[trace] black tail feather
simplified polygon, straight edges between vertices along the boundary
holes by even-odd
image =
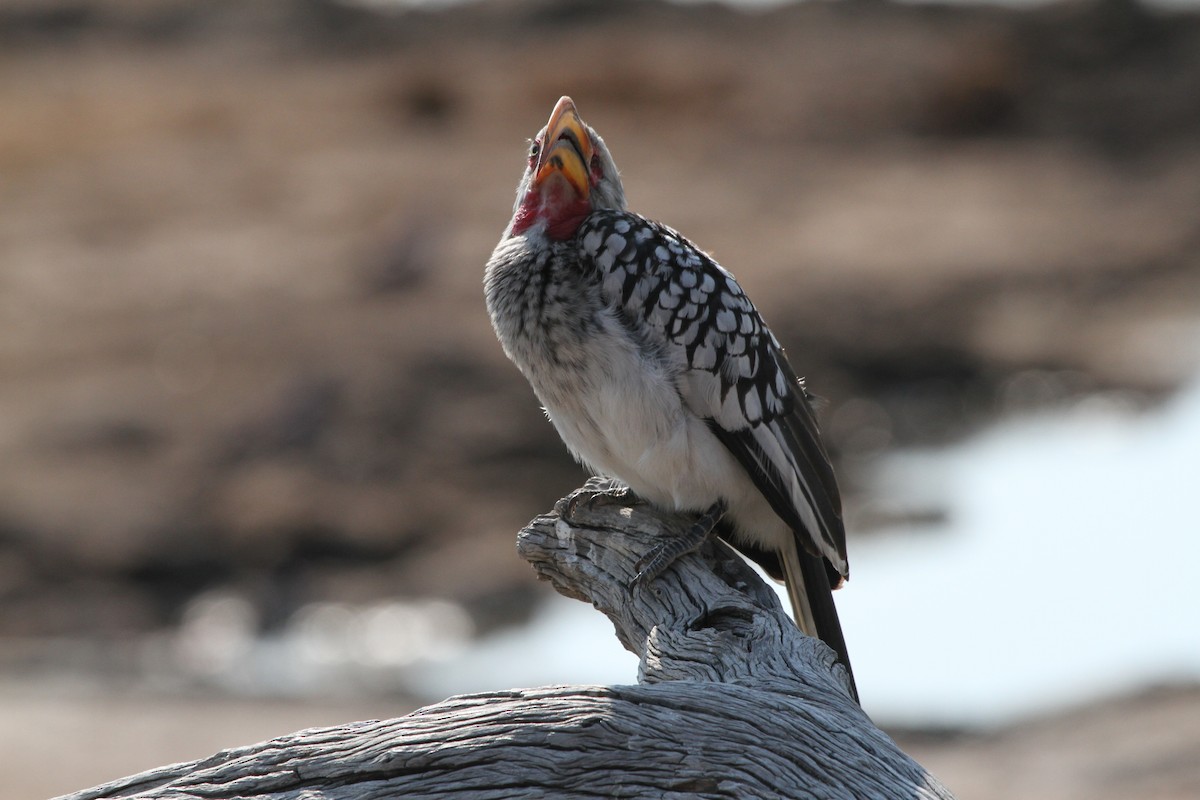
[[[843,633],[832,594],[832,587],[842,579],[834,567],[825,559],[814,555],[797,546],[801,571],[804,580],[806,600],[817,628],[816,635],[837,654],[839,661],[846,667],[854,699],[858,701],[858,693]],[[724,519],[716,529],[719,535],[759,566],[772,578],[779,581],[786,581],[786,575],[779,553],[736,540],[732,526]]]
[[[823,642],[836,652],[839,660],[846,668],[853,698],[858,702],[859,698],[847,648],[834,601],[825,559],[811,555],[802,548],[798,548],[800,565],[805,585],[807,602],[817,628],[817,635]]]

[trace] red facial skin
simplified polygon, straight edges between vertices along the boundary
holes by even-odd
[[[546,237],[554,240],[564,241],[573,237],[584,219],[592,210],[590,198],[580,194],[572,184],[559,172],[552,172],[543,182],[532,187],[521,200],[512,224],[512,235],[523,233],[541,220],[546,220]],[[594,187],[603,175],[599,159],[593,156],[589,171],[590,182]],[[537,158],[531,155],[530,162],[531,168]]]
[[[546,237],[555,240],[566,240],[572,238],[585,217],[591,212],[590,201],[578,197],[574,190],[565,180],[553,178],[540,188],[531,189],[523,199],[514,218],[512,230],[513,235],[523,233],[540,220],[546,220]]]

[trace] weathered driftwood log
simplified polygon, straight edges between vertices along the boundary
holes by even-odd
[[[733,553],[717,541],[681,559],[647,589],[629,590],[638,560],[687,521],[598,491],[595,482],[559,502],[553,513],[536,519],[519,536],[518,551],[563,594],[591,602],[612,620],[621,643],[640,657],[639,685],[546,687],[455,697],[400,718],[303,731],[256,745],[224,751],[204,760],[157,769],[68,796],[74,800],[97,798],[264,798],[296,800],[416,797],[457,798],[811,798],[948,798],[952,795],[880,731],[850,698],[840,666],[824,644],[802,635],[786,617],[774,592]]]

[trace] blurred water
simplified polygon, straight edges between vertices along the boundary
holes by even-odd
[[[938,450],[907,450],[883,458],[873,478],[881,503],[945,507],[946,521],[910,525],[853,541],[851,582],[837,597],[865,707],[880,723],[989,726],[1153,683],[1200,679],[1200,525],[1197,521],[1200,441],[1200,384],[1198,380],[1157,410],[1140,414],[1122,403],[1095,396],[1065,409],[1005,421],[956,446]],[[630,683],[636,678],[636,660],[618,646],[606,619],[585,604],[556,597],[529,628],[484,639],[455,658],[413,672],[421,688],[434,696],[539,683]]]
[[[1197,521],[1200,441],[1200,382],[1194,383],[1162,409],[1142,415],[1095,397],[1067,410],[1006,422],[959,446],[940,451],[909,451],[887,458],[877,476],[882,495],[937,498],[950,514],[943,527],[913,527],[902,534],[859,542],[853,553],[854,581],[839,603],[851,641],[857,675],[872,712],[882,718],[916,722],[991,723],[1154,683],[1200,678],[1200,525]]]

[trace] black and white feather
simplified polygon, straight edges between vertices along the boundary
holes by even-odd
[[[843,577],[848,573],[838,488],[819,436],[805,389],[785,359],[784,351],[732,274],[674,230],[625,211],[604,210],[585,218],[576,239],[582,266],[599,272],[602,296],[649,352],[664,360],[677,375],[676,385],[684,405],[702,419],[749,473],[775,512],[797,530],[807,531],[810,539],[802,543],[811,554],[826,557]]]
[[[646,500],[660,507],[722,519],[722,534],[774,576],[785,580],[798,625],[834,648],[849,671],[849,661],[830,591],[848,572],[839,491],[804,388],[773,334],[732,275],[676,231],[627,211],[621,181],[603,140],[580,122],[569,98],[562,98],[550,120],[559,132],[564,118],[570,130],[550,142],[564,159],[580,157],[569,178],[533,179],[544,167],[532,152],[518,189],[513,218],[486,264],[484,284],[489,313],[504,351],[526,376],[568,449],[595,473],[618,479]],[[592,151],[588,187],[577,185],[589,145]],[[550,125],[535,140],[545,146]]]

